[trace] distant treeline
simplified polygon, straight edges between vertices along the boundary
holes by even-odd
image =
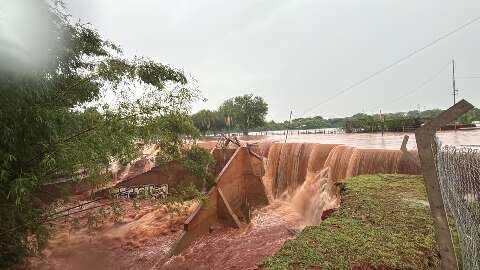
[[[202,110],[192,115],[192,120],[195,126],[199,129],[202,134],[215,134],[223,132],[242,132],[246,134],[250,131],[257,129],[264,126],[266,117],[268,110],[268,105],[261,97],[251,94],[247,94],[225,100],[217,110]]]
[[[347,132],[374,132],[383,130],[388,131],[410,131],[416,129],[424,123],[439,115],[443,110],[437,109],[421,111],[417,110],[406,112],[388,113],[367,115],[369,114],[359,113],[349,117],[326,119],[320,116],[304,118],[297,118],[290,121],[277,122],[264,120],[268,109],[268,107],[261,97],[255,97],[248,95],[227,100],[218,110],[202,110],[191,116],[196,127],[204,134],[215,134],[223,132],[271,131],[286,130],[298,130],[332,128],[340,128]],[[480,109],[475,108],[470,111],[458,119],[458,123],[463,124],[470,124],[474,121],[480,121]],[[243,100],[244,106],[236,105],[235,99],[238,101]],[[249,108],[241,113],[243,108]],[[244,105],[250,103],[249,107]]]
[[[382,115],[378,114],[369,115],[363,113],[359,113],[349,117],[324,119],[320,116],[293,119],[292,121],[277,122],[273,121],[266,122],[264,126],[257,128],[258,131],[265,130],[281,130],[290,129],[294,130],[330,128],[340,128],[345,130],[345,132],[372,132],[384,130],[387,131],[406,131],[416,129],[424,123],[439,115],[443,110],[438,109],[421,111],[416,110],[407,112],[387,113]],[[459,124],[470,124],[474,121],[480,121],[480,109],[475,108],[470,111],[458,119]]]

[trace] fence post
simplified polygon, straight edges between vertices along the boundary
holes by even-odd
[[[409,152],[407,148],[407,144],[409,139],[409,136],[408,135],[404,135],[404,137],[400,150],[405,156],[409,159],[420,169],[421,169],[421,166],[419,162],[412,153]]]
[[[418,151],[428,199],[434,226],[436,239],[442,263],[443,269],[448,270],[454,270],[459,268],[456,259],[444,204],[442,199],[432,146],[434,142],[434,136],[437,130],[455,120],[474,107],[464,99],[456,104],[416,130],[415,132]]]

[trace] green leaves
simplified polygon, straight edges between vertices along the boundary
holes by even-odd
[[[206,134],[208,130],[209,131],[220,131],[224,129],[226,129],[226,125],[224,121],[223,117],[220,112],[216,111],[206,110],[202,110],[192,115],[192,120],[196,128],[197,128],[204,134]]]
[[[182,151],[185,141],[198,137],[199,133],[189,117],[190,105],[198,96],[198,89],[180,70],[142,57],[126,59],[117,45],[103,39],[91,25],[81,23],[71,24],[60,3],[38,2],[49,14],[49,32],[54,36],[45,52],[49,64],[36,69],[4,72],[0,72],[0,167],[0,260],[0,268],[12,263],[30,251],[31,236],[43,234],[43,226],[39,221],[43,211],[37,207],[35,195],[43,184],[59,180],[75,179],[89,182],[93,187],[107,180],[109,165],[113,161],[122,162],[136,158],[140,155],[144,144],[155,144],[160,146],[163,154],[176,155]],[[11,234],[8,238],[3,234]]]
[[[262,126],[268,111],[268,106],[262,98],[258,96],[254,96],[253,94],[246,94],[248,95],[238,96],[228,100],[223,103],[218,111],[222,112],[225,117],[231,117],[234,126],[239,127],[242,131],[246,132],[250,129],[256,127]]]
[[[124,59],[114,58],[105,60],[104,62],[99,63],[97,68],[98,76],[103,79],[111,82],[118,83],[125,79],[133,79],[135,75],[135,66],[129,63]]]
[[[164,88],[164,83],[169,81],[179,83],[183,85],[187,83],[187,79],[183,73],[183,72],[174,69],[166,65],[158,64],[151,60],[146,60],[142,58],[137,60],[137,73],[140,79],[145,83],[150,84],[160,89]]]
[[[464,124],[469,124],[473,122],[474,121],[480,121],[480,109],[478,108],[473,108],[473,109],[461,116],[458,120],[459,121]]]
[[[183,154],[183,156],[180,160],[183,165],[188,169],[189,169],[192,174],[205,181],[207,187],[206,190],[210,190],[210,188],[213,184],[213,177],[207,169],[208,166],[212,164],[214,160],[209,151],[194,144],[190,149],[186,150]]]
[[[249,94],[237,97],[226,100],[217,111],[204,110],[200,111],[192,116],[195,125],[202,133],[206,133],[207,131],[240,130],[246,132],[251,129],[258,127],[263,126],[268,110],[268,106],[262,98],[257,96],[253,96],[253,94]]]

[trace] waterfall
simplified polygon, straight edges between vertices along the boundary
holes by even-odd
[[[339,197],[335,183],[339,180],[354,176],[367,174],[386,173],[419,174],[419,168],[415,163],[399,150],[369,149],[362,149],[344,145],[301,143],[274,143],[269,145],[268,158],[266,162],[265,174],[262,180],[264,184],[270,201],[279,200],[288,201],[305,219],[306,223],[313,224],[320,222],[325,211],[338,207]]]

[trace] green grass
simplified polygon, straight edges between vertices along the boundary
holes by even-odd
[[[370,175],[356,177],[342,181],[342,199],[340,208],[319,225],[306,227],[295,239],[287,241],[278,253],[265,259],[261,262],[262,269],[413,269],[435,269],[440,263],[434,235],[434,231],[429,209],[426,203],[426,194],[421,177],[401,175]]]

